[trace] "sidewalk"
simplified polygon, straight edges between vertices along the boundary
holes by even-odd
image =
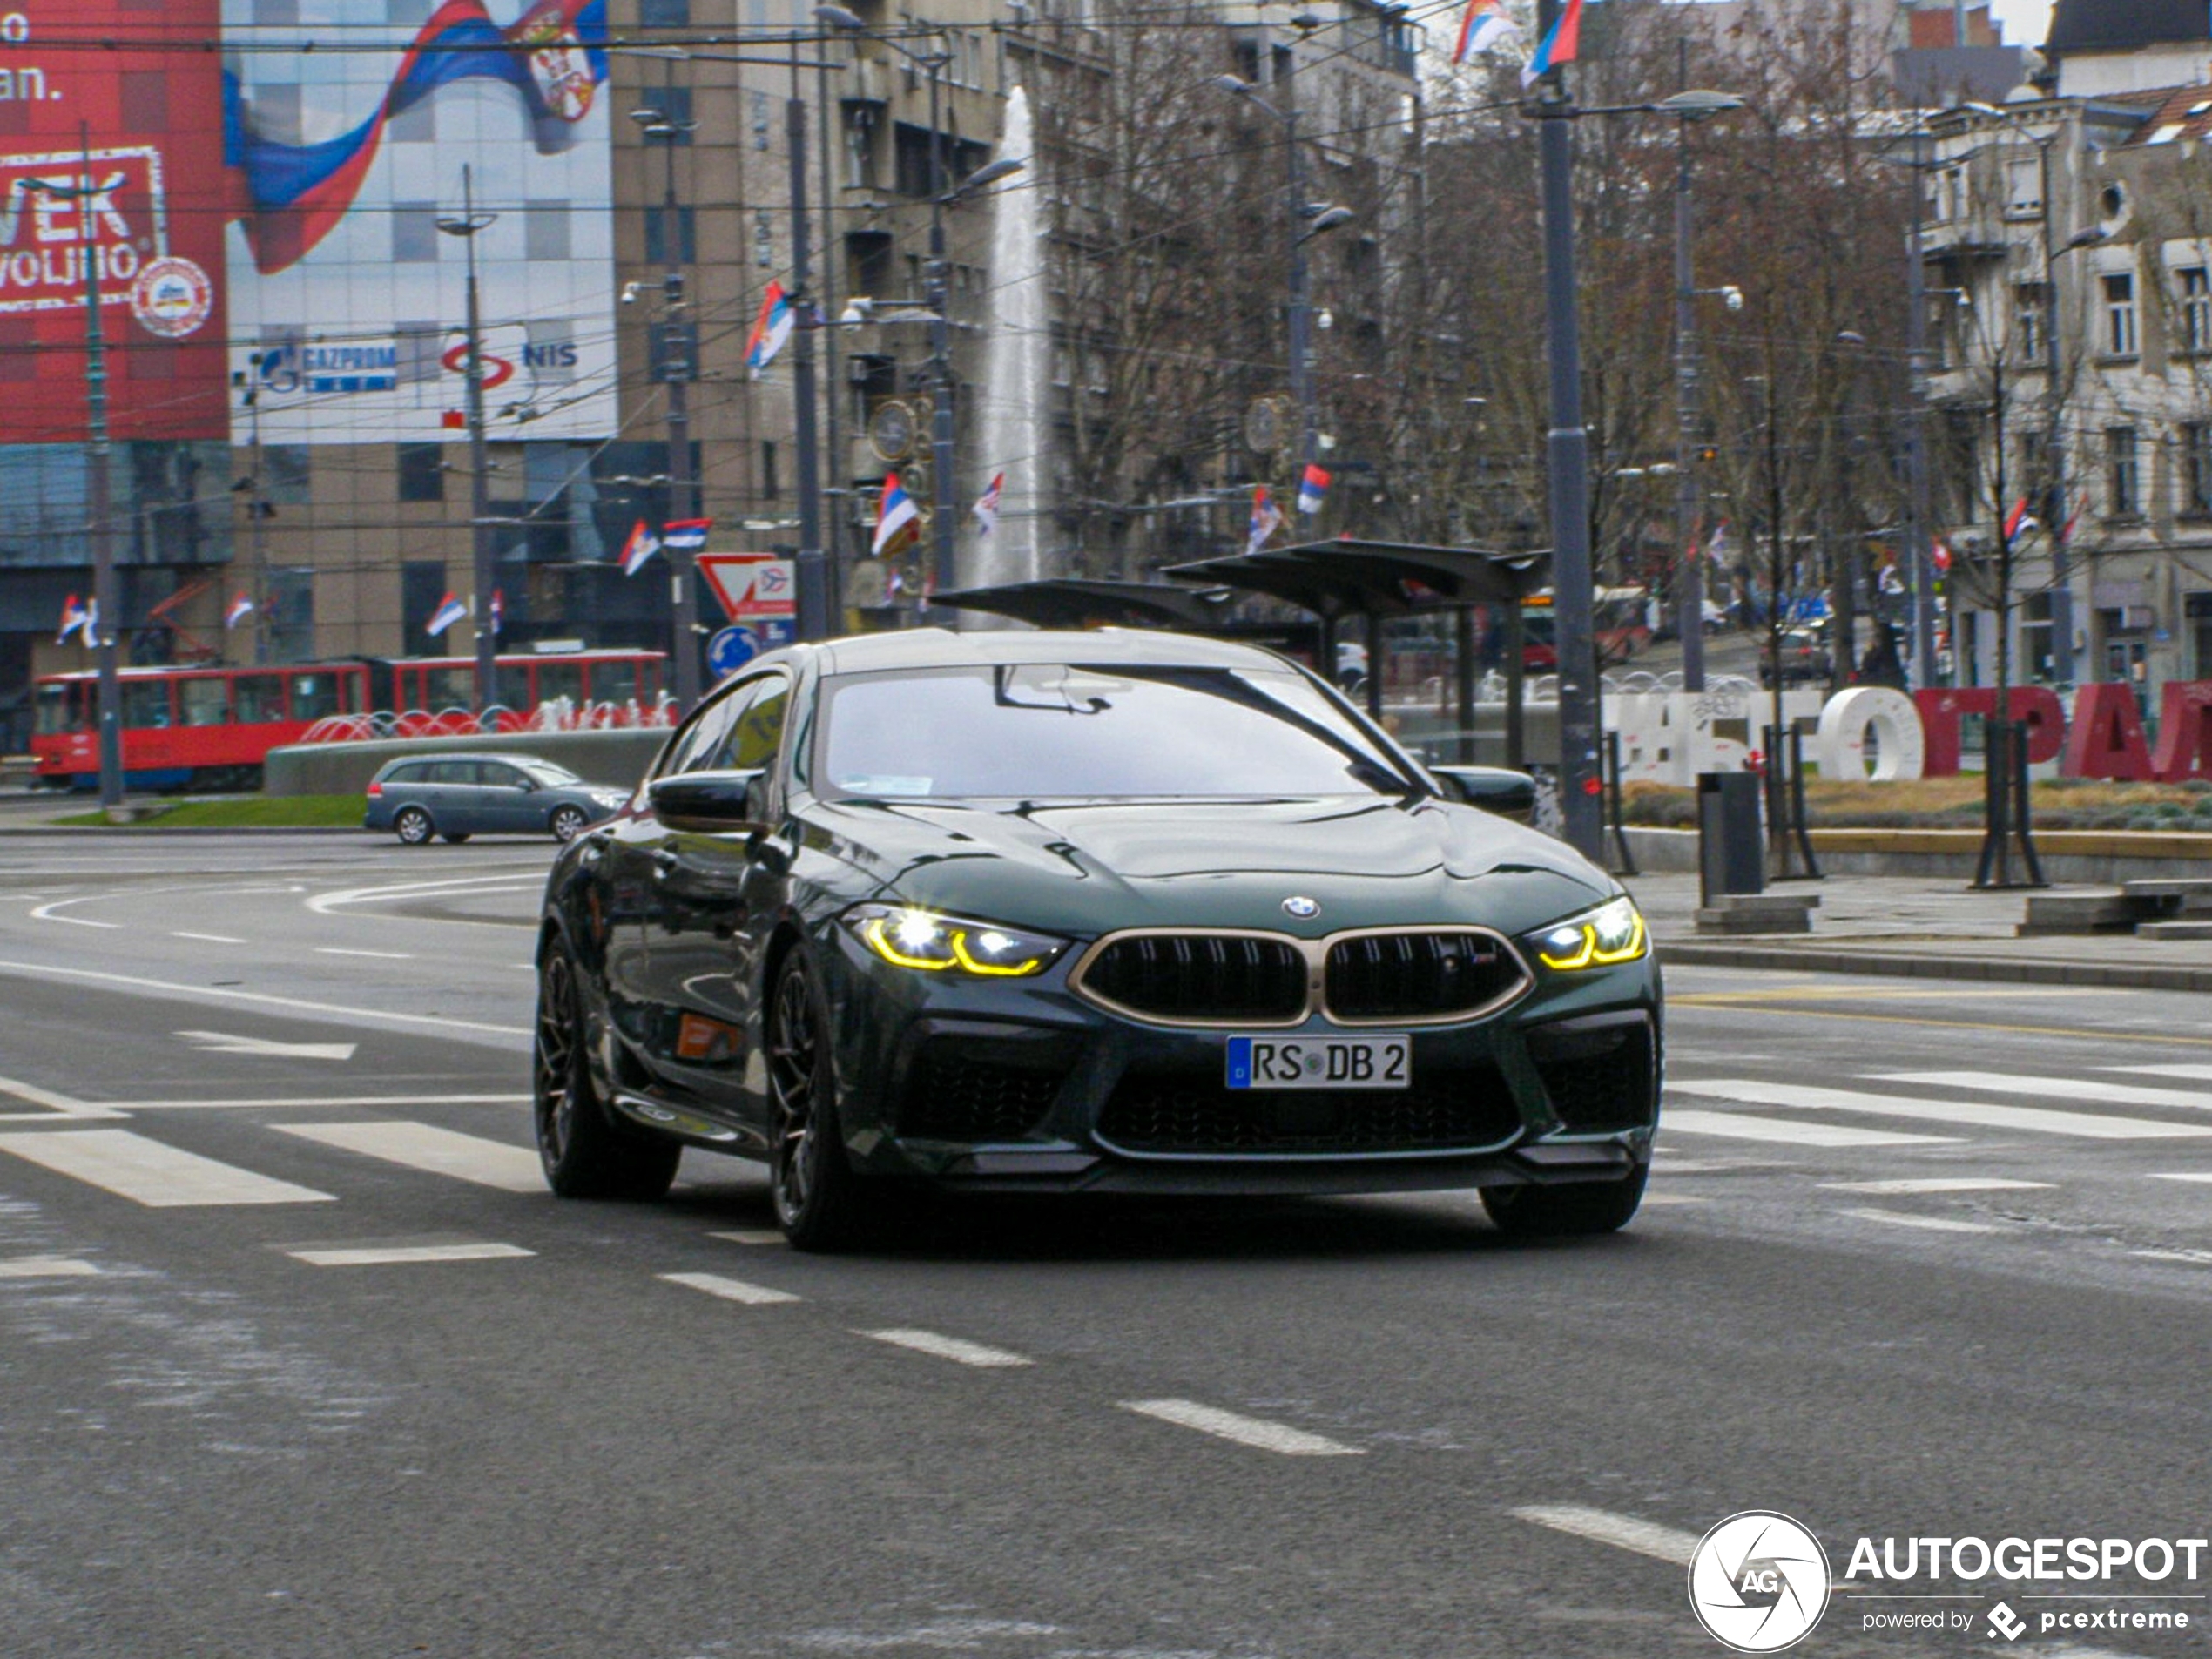
[[[1695,873],[1656,873],[1621,879],[1642,908],[1664,961],[1689,965],[2212,992],[2212,941],[2146,941],[2124,933],[2016,938],[2013,930],[2025,914],[2026,891],[1975,892],[1957,878],[1844,875],[1777,884],[1768,891],[1818,895],[1811,934],[1701,936],[1694,927],[1700,884]],[[2050,891],[2093,891],[2057,884]]]

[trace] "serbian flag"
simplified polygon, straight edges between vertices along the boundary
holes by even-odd
[[[625,577],[634,576],[660,549],[660,541],[649,531],[644,522],[641,519],[634,526],[621,551],[620,557],[621,569]]]
[[[2038,522],[2028,512],[2028,498],[2024,496],[2018,500],[2005,521],[2003,528],[2004,538],[2008,545],[2024,529],[2032,529],[2039,527]]]
[[[1931,543],[1931,559],[1936,570],[1940,572],[1948,572],[1952,562],[1952,554],[1946,543],[1938,538]]]
[[[2067,519],[2056,539],[2059,546],[2062,548],[2070,544],[2080,516],[2078,510]]]
[[[87,643],[91,641],[91,614],[76,594],[70,594],[65,600],[56,642],[57,645],[65,643],[72,633],[83,632]]]
[[[503,622],[503,590],[496,587],[491,596],[489,609],[489,617],[491,634],[496,638],[499,636]]]
[[[1247,555],[1258,552],[1282,524],[1283,516],[1265,485],[1255,486],[1249,522],[1245,551]]]
[[[666,522],[663,527],[659,545],[669,550],[696,553],[704,550],[713,521],[710,517],[688,520]]]
[[[1298,512],[1303,516],[1315,516],[1320,512],[1332,480],[1331,474],[1316,463],[1308,463],[1303,471],[1296,503]]]
[[[448,590],[427,623],[426,632],[434,637],[440,636],[468,615],[468,609]]]
[[[972,510],[979,526],[978,536],[987,536],[992,534],[997,522],[1005,478],[1001,470],[993,479],[974,504]]]
[[[1517,31],[1517,27],[1507,14],[1501,0],[1469,0],[1451,59],[1453,65],[1464,64],[1472,55],[1489,49]]]
[[[254,611],[256,607],[250,595],[241,591],[234,598],[225,614],[224,625],[226,631],[233,630],[246,621]]]
[[[1521,75],[1524,86],[1529,85],[1569,62],[1575,61],[1578,54],[1580,25],[1585,0],[1566,0],[1562,9]]]
[[[912,534],[918,534],[920,511],[903,489],[895,473],[887,473],[880,501],[879,516],[872,543],[871,556],[880,556]]]
[[[797,320],[795,310],[779,283],[770,281],[760,310],[746,342],[745,361],[752,375],[756,378],[766,368],[786,343]]]

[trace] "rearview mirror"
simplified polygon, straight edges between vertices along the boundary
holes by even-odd
[[[654,814],[671,829],[696,832],[754,832],[765,830],[765,772],[758,768],[680,773],[655,779],[647,789],[647,800]]]
[[[1504,768],[1474,765],[1432,765],[1428,769],[1436,776],[1449,798],[1521,822],[1527,823],[1536,806],[1536,781],[1527,772]]]

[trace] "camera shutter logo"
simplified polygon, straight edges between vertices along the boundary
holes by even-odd
[[[1791,1519],[1774,1512],[1748,1511],[1727,1518],[1707,1533],[1691,1556],[1688,1588],[1693,1610],[1707,1632],[1724,1645],[1741,1653],[1770,1653],[1791,1647],[1815,1629],[1829,1597],[1829,1568],[1824,1548],[1811,1531]]]

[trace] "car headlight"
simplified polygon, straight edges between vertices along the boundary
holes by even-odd
[[[1643,920],[1631,900],[1624,894],[1588,913],[1546,928],[1532,936],[1539,961],[1554,971],[1570,971],[1622,963],[1640,958],[1648,952],[1649,941]]]
[[[925,971],[949,971],[985,977],[1025,977],[1041,973],[1069,948],[1069,941],[1023,929],[908,907],[863,905],[846,912],[842,919],[876,957],[894,966]]]

